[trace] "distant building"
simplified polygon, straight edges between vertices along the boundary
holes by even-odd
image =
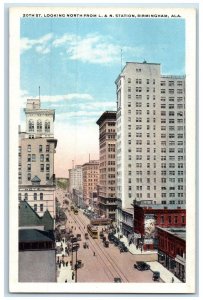
[[[83,164],[82,168],[83,180],[83,200],[87,207],[88,205],[93,206],[91,195],[94,191],[96,194],[97,190],[97,187],[99,179],[99,161],[97,160],[90,160],[90,161],[84,164]]]
[[[71,194],[72,196],[73,192],[73,189],[78,190],[76,191],[82,192],[83,186],[82,168],[82,166],[81,165],[77,165],[71,169],[69,169],[69,191]]]
[[[185,227],[173,228],[175,227],[167,228],[157,227],[158,243],[158,258],[160,263],[161,263],[177,277],[182,281],[185,282],[186,280],[186,231]]]
[[[138,246],[142,245],[143,250],[150,250],[157,249],[157,237],[158,239],[156,228],[157,226],[165,228],[171,227],[176,228],[181,228],[186,226],[186,212],[185,205],[179,205],[181,206],[173,205],[164,205],[160,204],[155,205],[149,201],[143,201],[134,202],[134,234],[135,242]]]
[[[116,177],[115,164],[116,166],[115,160],[116,150],[115,145],[116,147],[116,112],[112,111],[105,111],[96,122],[99,126],[99,138],[100,160],[99,173],[98,206],[99,214],[111,219],[115,221],[116,206],[115,183]]]
[[[40,108],[40,99],[28,99],[25,110],[26,120],[26,132],[19,132],[19,150],[18,154],[19,158],[19,172],[18,176],[19,182],[19,193],[18,195],[19,201],[26,200],[38,214],[42,216],[47,209],[48,209],[53,218],[55,215],[55,190],[54,157],[57,141],[54,137],[54,124],[55,114],[54,110]]]
[[[18,277],[19,282],[56,282],[56,254],[54,232],[54,220],[47,209],[42,217],[39,216],[26,201],[21,201],[19,204],[19,279]]]

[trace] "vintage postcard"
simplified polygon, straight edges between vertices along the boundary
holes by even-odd
[[[50,5],[42,7],[11,7],[9,13],[9,77],[10,185],[9,221],[10,225],[9,286],[11,293],[158,293],[195,293],[196,278],[195,261],[196,242],[195,196],[196,64],[196,9],[187,7],[166,8],[150,7],[140,8],[132,5],[108,6],[68,6],[54,7]]]

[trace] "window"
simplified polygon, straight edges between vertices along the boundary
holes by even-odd
[[[45,132],[50,132],[50,122],[49,121],[45,121]]]
[[[30,162],[31,162],[31,154],[28,154],[27,161]]]
[[[178,222],[178,216],[174,216],[174,223],[177,224]]]
[[[40,171],[43,172],[44,172],[44,164],[40,164]]]
[[[36,155],[34,154],[32,154],[32,162],[36,162]]]
[[[182,216],[181,219],[183,225],[185,222],[185,216]]]
[[[161,224],[164,224],[164,216],[161,216]]]
[[[28,127],[29,125],[29,132],[34,132],[34,121],[33,120],[29,120]]]
[[[42,154],[40,154],[40,162],[43,162],[44,160],[44,155]]]
[[[43,150],[43,146],[41,145],[39,145],[39,152],[42,152]]]
[[[21,201],[22,200],[21,195],[21,193],[19,193],[18,196],[18,200]]]
[[[46,180],[48,181],[50,177],[50,174],[48,172],[46,175]]]
[[[34,204],[34,211],[37,211],[37,204]]]
[[[33,197],[34,195],[34,200],[37,200],[37,193],[34,193]]]
[[[43,121],[39,120],[37,122],[37,132],[42,132],[42,122]]]
[[[27,147],[27,151],[30,152],[31,152],[31,145],[28,145]]]
[[[40,212],[43,212],[43,204],[40,204]]]
[[[24,200],[27,201],[28,199],[28,193],[25,193],[24,196]]]
[[[30,181],[31,179],[31,173],[28,173],[27,176],[27,180]]]
[[[50,146],[48,145],[46,145],[46,152],[49,152],[50,150]]]
[[[168,216],[168,223],[171,224],[171,216]]]
[[[43,193],[40,193],[40,199],[42,202],[43,198]]]
[[[27,164],[27,171],[30,172],[31,170],[31,164]]]

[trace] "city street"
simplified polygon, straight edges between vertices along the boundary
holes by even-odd
[[[70,204],[71,202],[68,198],[69,204],[69,208],[65,210],[67,215],[66,230],[72,229],[74,236],[77,234],[81,234],[81,241],[77,242],[81,245],[80,246],[77,252],[77,260],[82,260],[82,267],[77,270],[77,282],[114,282],[114,278],[120,278],[122,282],[147,282],[145,283],[154,282],[151,275],[153,274],[150,270],[144,271],[139,271],[135,269],[133,265],[136,261],[136,255],[132,255],[131,253],[120,252],[119,248],[114,245],[110,243],[108,248],[105,248],[103,244],[102,239],[93,239],[89,236],[88,240],[85,239],[85,234],[87,231],[87,226],[91,221],[84,215],[82,210],[79,209],[78,215],[75,215],[73,211],[70,210]],[[57,194],[58,200],[62,203],[64,198],[66,198],[60,190]],[[70,252],[69,256],[65,257],[65,260],[70,262],[72,259],[72,255]],[[76,252],[73,252],[73,266],[76,261]],[[98,230],[100,231],[105,229],[105,226],[98,226]],[[83,242],[87,242],[89,247],[84,249]],[[107,233],[104,234],[107,236]]]

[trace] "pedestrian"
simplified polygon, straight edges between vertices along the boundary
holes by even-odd
[[[174,278],[173,276],[171,282],[174,283]]]
[[[141,252],[142,254],[142,250],[143,250],[141,245]]]
[[[74,280],[74,272],[72,272],[72,280]]]
[[[67,279],[66,278],[65,283],[67,283]]]

